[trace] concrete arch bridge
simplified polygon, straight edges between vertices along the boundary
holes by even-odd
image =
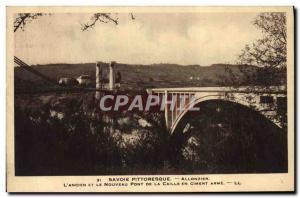
[[[282,117],[287,112],[287,92],[285,86],[257,87],[259,86],[245,87],[236,88],[232,87],[194,87],[172,88],[161,88],[147,89],[148,94],[158,95],[163,100],[165,100],[164,106],[166,126],[170,133],[172,134],[176,129],[181,120],[190,112],[192,108],[202,103],[210,101],[215,101],[222,102],[226,105],[231,103],[240,105],[244,108],[250,109],[260,114],[281,128],[282,127]],[[220,111],[217,106],[215,111]],[[201,112],[201,104],[199,110]]]

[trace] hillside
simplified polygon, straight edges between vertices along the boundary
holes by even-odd
[[[185,66],[173,64],[163,64],[139,65],[117,64],[115,70],[121,72],[122,76],[122,88],[127,89],[141,89],[159,87],[173,87],[208,86],[221,86],[232,85],[232,78],[233,76],[238,79],[241,84],[248,84],[245,80],[245,68],[248,74],[251,73],[257,72],[258,67],[242,65],[238,65],[216,64],[204,67],[197,65],[189,65]],[[57,81],[61,77],[71,77],[75,78],[83,74],[89,75],[95,80],[95,63],[86,63],[84,64],[60,64],[38,65],[31,66],[38,71]],[[25,70],[19,67],[15,67],[15,87],[16,91],[26,89],[33,89],[36,87],[46,87],[50,86],[47,82]],[[105,65],[103,74],[108,74],[108,65]]]

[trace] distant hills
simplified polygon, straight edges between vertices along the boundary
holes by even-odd
[[[121,64],[117,64],[115,68],[116,71],[120,71],[122,76],[122,88],[127,89],[141,89],[159,87],[181,87],[204,86],[231,86],[237,81],[241,84],[248,84],[246,76],[256,72],[260,69],[256,66],[242,65],[218,64],[214,64],[210,66],[189,65],[165,64],[139,65]],[[34,65],[31,67],[56,81],[58,81],[60,77],[71,77],[75,78],[83,74],[90,75],[94,82],[95,80],[95,63],[86,63],[82,64],[58,64]],[[16,91],[24,89],[33,89],[36,87],[46,87],[50,85],[42,79],[19,67],[15,67],[15,87]],[[108,72],[108,67],[107,63],[104,67],[104,76],[107,76]],[[235,80],[233,83],[233,75]]]

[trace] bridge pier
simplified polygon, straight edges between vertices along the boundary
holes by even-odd
[[[109,66],[109,90],[114,90],[115,88],[115,78],[114,71],[114,67],[116,63],[115,61],[112,61]]]
[[[96,88],[97,90],[95,94],[95,98],[98,100],[100,99],[100,95],[101,83],[102,73],[101,62],[96,62]]]
[[[165,110],[165,117],[166,127],[168,130],[170,126],[169,125],[169,115],[168,110],[169,112],[168,105],[168,92],[169,91],[165,90],[164,95],[165,96],[164,99],[165,107],[164,112]]]

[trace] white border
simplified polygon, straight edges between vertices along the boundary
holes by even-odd
[[[0,33],[0,40],[1,44],[0,53],[0,59],[2,67],[0,67],[0,99],[1,97],[0,106],[0,125],[2,133],[0,138],[1,142],[0,153],[3,155],[0,159],[0,165],[1,175],[0,184],[1,188],[0,193],[1,196],[5,196],[9,195],[5,191],[5,154],[6,150],[4,144],[5,146],[6,123],[5,119],[6,115],[6,91],[5,93],[6,85],[6,46],[6,42],[5,27],[6,19],[5,12],[5,7],[8,5],[75,5],[151,5],[172,5],[237,5],[293,5],[299,9],[300,5],[300,1],[296,0],[258,0],[244,1],[232,0],[228,1],[206,0],[199,1],[193,0],[174,0],[170,1],[164,0],[154,0],[150,1],[142,0],[131,0],[125,2],[121,0],[103,0],[99,1],[95,0],[76,0],[72,1],[62,0],[51,0],[45,1],[29,0],[25,1],[19,0],[5,0],[0,2],[0,23],[2,27]],[[299,26],[299,20],[296,20],[296,27]],[[297,82],[297,94],[299,91],[299,85]],[[300,119],[298,117],[296,123],[300,123]],[[294,75],[299,75],[299,69],[297,69],[297,74]],[[297,51],[296,58],[299,54],[299,51]],[[299,111],[299,104],[298,107],[295,111]],[[297,140],[299,142],[299,134]],[[300,155],[296,156],[296,160]],[[101,196],[107,196],[106,194]]]

